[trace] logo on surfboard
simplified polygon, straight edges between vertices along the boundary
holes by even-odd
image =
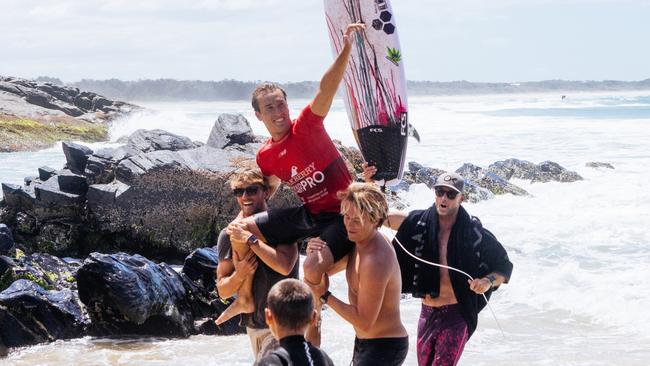
[[[399,66],[399,62],[401,62],[401,53],[398,49],[394,48],[387,47],[387,54],[386,58],[390,61],[397,66]]]

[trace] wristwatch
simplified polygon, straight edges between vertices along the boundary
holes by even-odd
[[[258,245],[259,243],[259,241],[257,237],[253,234],[252,234],[248,237],[247,242],[250,245],[248,246],[254,245]]]
[[[490,281],[490,287],[491,289],[495,287],[496,276],[494,274],[490,274],[485,277],[486,278]]]
[[[329,290],[320,296],[320,301],[324,304],[326,304],[330,295],[331,295],[331,292]]]

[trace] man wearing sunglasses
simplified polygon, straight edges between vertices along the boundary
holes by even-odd
[[[469,215],[461,205],[463,200],[464,178],[454,172],[441,174],[434,185],[435,203],[429,209],[406,212],[391,211],[385,225],[397,231],[393,244],[397,254],[402,276],[402,291],[423,299],[417,334],[418,365],[456,365],[467,341],[476,329],[478,314],[486,305],[482,293],[488,298],[500,285],[509,281],[513,267],[504,248],[490,231],[484,228],[478,218]],[[455,271],[429,265],[413,259],[404,250],[424,260],[461,270],[471,275],[474,280],[470,280],[464,275]],[[373,174],[373,167],[364,166],[364,176],[367,180]]]
[[[225,299],[237,294],[237,299],[222,314],[226,314],[225,318],[230,318],[234,314],[244,313],[243,318],[255,357],[258,359],[277,346],[265,320],[264,310],[266,306],[267,296],[273,285],[286,278],[298,278],[298,251],[296,242],[277,244],[266,243],[259,239],[250,240],[251,234],[236,221],[220,232],[217,245],[218,258],[217,273],[217,289],[221,298]],[[232,174],[230,182],[233,194],[241,211],[237,218],[245,218],[267,210],[267,200],[269,196],[269,186],[261,171],[256,168],[243,168]],[[217,323],[223,322],[221,315]]]

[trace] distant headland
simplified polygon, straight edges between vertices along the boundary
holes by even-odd
[[[133,81],[125,81],[117,79],[99,80],[86,79],[66,84],[59,79],[48,77],[38,77],[36,81],[49,82],[55,85],[64,85],[78,88],[82,90],[91,90],[106,97],[119,100],[142,101],[148,100],[167,101],[185,100],[212,101],[249,100],[251,93],[260,81],[241,81],[229,79],[218,81],[159,79],[148,79]],[[427,95],[457,95],[535,93],[555,92],[564,94],[571,92],[621,91],[650,90],[650,78],[639,81],[618,81],[614,80],[584,81],[551,80],[508,83],[495,83],[460,81],[441,82],[435,81],[408,81],[408,91],[410,96]],[[293,98],[312,98],[318,86],[318,81],[298,82],[280,83]]]

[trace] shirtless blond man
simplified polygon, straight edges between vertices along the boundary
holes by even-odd
[[[353,365],[402,365],[408,351],[408,335],[401,321],[400,315],[401,279],[399,266],[394,249],[390,243],[378,230],[387,216],[388,208],[384,195],[375,184],[361,183],[352,183],[346,191],[339,192],[344,223],[349,239],[355,243],[355,247],[348,257],[346,269],[349,304],[339,299],[328,291],[329,283],[328,275],[324,274],[320,285],[310,285],[314,294],[353,326],[356,334],[353,358]],[[326,245],[319,238],[310,240],[308,251],[319,251]]]

